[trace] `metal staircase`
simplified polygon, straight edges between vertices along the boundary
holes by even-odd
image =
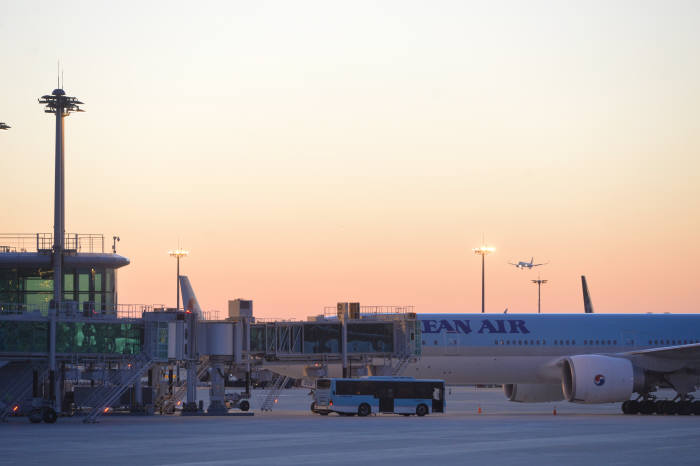
[[[112,404],[117,401],[124,392],[141,377],[150,368],[154,361],[151,357],[144,353],[140,353],[123,363],[127,368],[121,369],[111,372],[107,378],[100,387],[99,386],[83,404],[91,408],[82,422],[89,423],[93,423],[97,422],[97,418],[108,411]]]
[[[196,379],[191,383],[197,384],[209,369],[211,365],[210,359],[208,357],[204,357],[199,363],[196,374]],[[187,384],[191,382],[188,380],[184,383],[183,383],[177,387],[170,398],[173,403],[176,403],[183,400],[187,392]]]
[[[277,374],[276,378],[272,382],[272,386],[262,395],[263,399],[260,407],[260,411],[271,411],[281,391],[286,385],[290,378],[279,374]]]
[[[0,385],[0,421],[6,421],[8,417],[16,411],[21,402],[25,400],[31,393],[33,386],[33,372],[35,368],[31,364],[21,363],[10,363],[0,368],[0,381],[5,382]]]
[[[410,363],[413,359],[411,355],[405,355],[400,358],[395,366],[392,366],[391,373],[394,377],[400,376]]]

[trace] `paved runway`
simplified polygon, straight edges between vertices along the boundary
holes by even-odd
[[[538,465],[619,464],[700,464],[700,416],[626,416],[619,413],[619,404],[585,406],[566,403],[522,404],[505,402],[500,389],[453,388],[448,398],[448,414],[421,418],[386,415],[363,418],[313,415],[307,410],[310,403],[306,390],[287,390],[282,395],[276,410],[271,413],[256,413],[255,417],[160,417],[139,418],[124,416],[104,417],[98,425],[83,425],[79,419],[64,418],[54,425],[32,425],[20,417],[0,426],[1,464],[63,464],[198,465],[383,464],[427,465],[440,464],[534,464]],[[480,405],[483,414],[476,414]],[[556,405],[557,415],[551,415]]]

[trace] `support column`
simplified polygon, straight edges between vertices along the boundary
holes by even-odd
[[[225,402],[225,395],[224,376],[223,372],[224,366],[222,362],[213,362],[210,374],[211,387],[210,390],[210,404],[207,410],[207,415],[226,415],[228,410],[226,409]]]

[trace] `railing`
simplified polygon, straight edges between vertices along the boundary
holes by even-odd
[[[35,252],[50,253],[53,249],[53,233],[37,233],[33,234],[23,233],[5,233],[0,235],[0,253]],[[104,253],[104,235],[100,234],[90,234],[66,233],[64,240],[64,250],[86,253]]]
[[[415,306],[410,305],[406,306],[360,306],[360,315],[364,317],[398,315],[404,315],[415,312],[414,307]],[[323,313],[324,317],[337,317],[338,311],[336,306],[326,306]]]
[[[144,312],[160,312],[172,310],[161,304],[120,304],[108,307],[103,310],[96,310],[93,302],[86,312],[76,301],[65,301],[61,303],[59,310],[61,315],[74,316],[81,316],[95,318],[141,319]],[[37,312],[44,316],[48,316],[50,307],[50,303],[44,303],[29,305],[22,303],[0,303],[0,315],[19,315],[32,312]],[[203,320],[219,320],[219,310],[211,310],[209,311],[203,311]]]

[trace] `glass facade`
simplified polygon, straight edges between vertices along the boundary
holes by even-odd
[[[0,321],[0,352],[4,352],[11,353],[15,352],[24,353],[44,353],[48,352],[49,340],[49,329],[48,322],[14,321]]]
[[[86,353],[109,354],[138,354],[141,350],[143,339],[143,326],[138,324],[125,323],[58,322],[57,328],[56,353]]]
[[[143,339],[143,325],[128,323],[113,323],[57,322],[57,331],[56,350],[58,354],[92,353],[97,354],[136,354],[141,351]],[[48,353],[49,339],[49,327],[48,322],[24,321],[0,321],[0,352],[41,353]],[[165,350],[167,358],[167,332],[165,338]]]
[[[114,269],[94,267],[90,268],[82,268],[64,269],[63,286],[63,300],[75,302],[77,311],[84,311],[89,310],[98,313],[113,312],[115,301],[115,273]],[[0,304],[12,304],[28,311],[48,311],[50,301],[53,299],[53,287],[54,279],[53,270],[49,268],[0,268]]]
[[[347,349],[349,353],[378,353],[385,352],[389,353],[393,351],[393,325],[390,321],[380,323],[349,323],[347,330],[348,345]]]
[[[304,323],[304,344],[303,351],[305,354],[314,353],[339,353],[341,341],[341,328],[340,324],[326,324]]]
[[[393,322],[372,322],[370,323],[349,323],[347,331],[349,353],[392,353],[394,348]],[[319,323],[303,322],[303,354],[341,353],[341,342],[342,328],[340,323]],[[280,341],[276,341],[275,328],[271,325],[251,325],[251,351],[259,353],[264,352],[274,352],[277,344],[286,351],[299,352],[301,348],[299,340],[294,338],[288,333],[283,333],[279,328],[277,337]],[[289,343],[281,340],[292,337],[291,348]]]

